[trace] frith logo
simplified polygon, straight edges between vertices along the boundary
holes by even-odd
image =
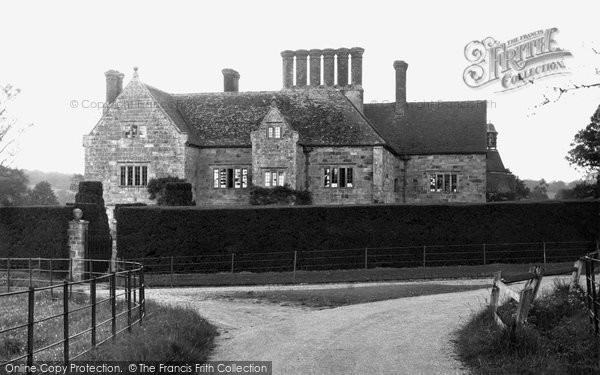
[[[482,41],[473,41],[465,47],[464,54],[467,60],[472,63],[463,73],[464,82],[470,87],[477,88],[499,81],[502,87],[501,91],[505,91],[519,88],[538,79],[558,74],[564,74],[568,73],[564,58],[572,55],[568,50],[559,49],[553,35],[559,31],[556,27],[544,30],[540,30],[512,39],[505,43],[501,43],[490,36]]]

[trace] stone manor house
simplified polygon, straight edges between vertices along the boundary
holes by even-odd
[[[487,193],[510,189],[510,173],[504,168],[496,147],[496,130],[487,120],[486,101],[439,102],[407,102],[406,89],[407,62],[394,61],[396,98],[393,102],[372,104],[363,102],[362,69],[363,48],[283,51],[283,87],[280,91],[239,92],[239,72],[224,68],[224,92],[184,94],[167,93],[142,82],[135,67],[131,81],[123,88],[123,74],[113,70],[106,72],[106,107],[100,120],[89,134],[84,136],[85,158],[85,180],[103,181],[105,201],[108,207],[118,203],[142,202],[149,203],[146,185],[154,177],[178,176],[191,181],[196,205],[248,204],[251,185],[270,187],[288,184],[294,189],[311,191],[314,204],[410,203],[427,202],[485,202]]]

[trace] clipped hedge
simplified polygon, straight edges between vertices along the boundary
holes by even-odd
[[[193,207],[123,207],[118,212],[118,251],[122,258],[185,256],[195,256],[203,254],[222,254],[220,262],[226,266],[229,253],[236,253],[236,261],[255,253],[282,252],[280,264],[292,265],[289,252],[298,251],[300,255],[312,250],[360,249],[367,247],[402,247],[415,246],[413,250],[390,250],[395,252],[402,251],[418,265],[422,257],[421,249],[422,245],[473,244],[579,241],[594,241],[598,235],[600,201],[586,202],[501,203],[448,205],[390,205],[263,207],[225,208],[214,209]],[[334,254],[356,261],[360,265],[364,253],[354,250]],[[257,261],[257,257],[249,257],[248,270]],[[270,264],[263,259],[263,265]],[[278,264],[275,258],[273,268]]]
[[[165,184],[164,191],[161,202],[158,203],[162,205],[173,206],[191,206],[195,205],[193,201],[192,187],[191,183],[183,182],[169,182]]]
[[[273,188],[266,188],[257,186],[253,186],[250,191],[250,205],[310,205],[312,201],[311,193],[307,190],[302,191],[291,189],[287,183],[285,186],[277,186]]]
[[[66,206],[34,206],[12,207],[0,207],[0,257],[5,258],[9,257],[18,258],[40,257],[45,258],[69,258],[68,237],[68,222],[74,218],[72,212],[74,208],[80,208],[83,212],[83,219],[90,221],[90,227],[98,227],[102,226],[98,221],[101,210],[96,204],[77,204]]]

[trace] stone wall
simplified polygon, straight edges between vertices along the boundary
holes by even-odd
[[[248,168],[249,172],[249,187],[253,180],[252,171],[252,148],[193,148],[189,147],[187,151],[186,170],[186,178],[193,186],[194,199],[197,205],[240,205],[249,204],[249,188],[244,189],[226,188],[213,188],[213,168]]]
[[[411,155],[406,172],[406,197],[407,203],[433,202],[485,202],[486,180],[486,154],[452,154],[450,155]],[[458,192],[453,193],[435,192],[429,192],[429,177],[430,173],[456,173],[458,177]],[[401,160],[398,165],[400,180],[403,173]]]
[[[84,136],[85,158],[85,179],[89,181],[102,181],[104,188],[104,199],[107,206],[112,206],[116,203],[130,203],[135,202],[154,203],[148,199],[147,186],[120,186],[120,165],[144,165],[148,167],[147,180],[157,177],[175,176],[184,178],[184,157],[187,134],[181,133],[155,101],[143,84],[136,80],[132,80],[119,97],[110,107],[89,135]],[[137,126],[137,136],[128,138],[125,133],[132,130],[132,126]]]
[[[309,160],[308,173],[309,184],[314,204],[350,204],[373,203],[373,146],[366,146],[364,147],[315,147],[309,150],[308,155]],[[353,168],[353,188],[328,188],[324,187],[323,176],[325,167],[349,167]]]

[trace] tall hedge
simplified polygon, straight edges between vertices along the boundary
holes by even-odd
[[[72,212],[74,208],[80,208],[83,212],[83,219],[90,221],[90,226],[99,226],[98,221],[100,214],[100,208],[93,204],[77,204],[68,206],[44,206],[0,207],[0,257],[5,258],[9,257],[18,258],[40,257],[45,258],[69,258],[68,237],[68,222],[74,218]]]
[[[459,244],[578,241],[596,240],[598,233],[600,201],[587,202],[503,203],[449,205],[382,205],[219,208],[177,207],[123,207],[118,212],[118,249],[120,256],[129,258],[196,255],[204,253],[258,253],[282,251],[301,251],[313,250]]]

